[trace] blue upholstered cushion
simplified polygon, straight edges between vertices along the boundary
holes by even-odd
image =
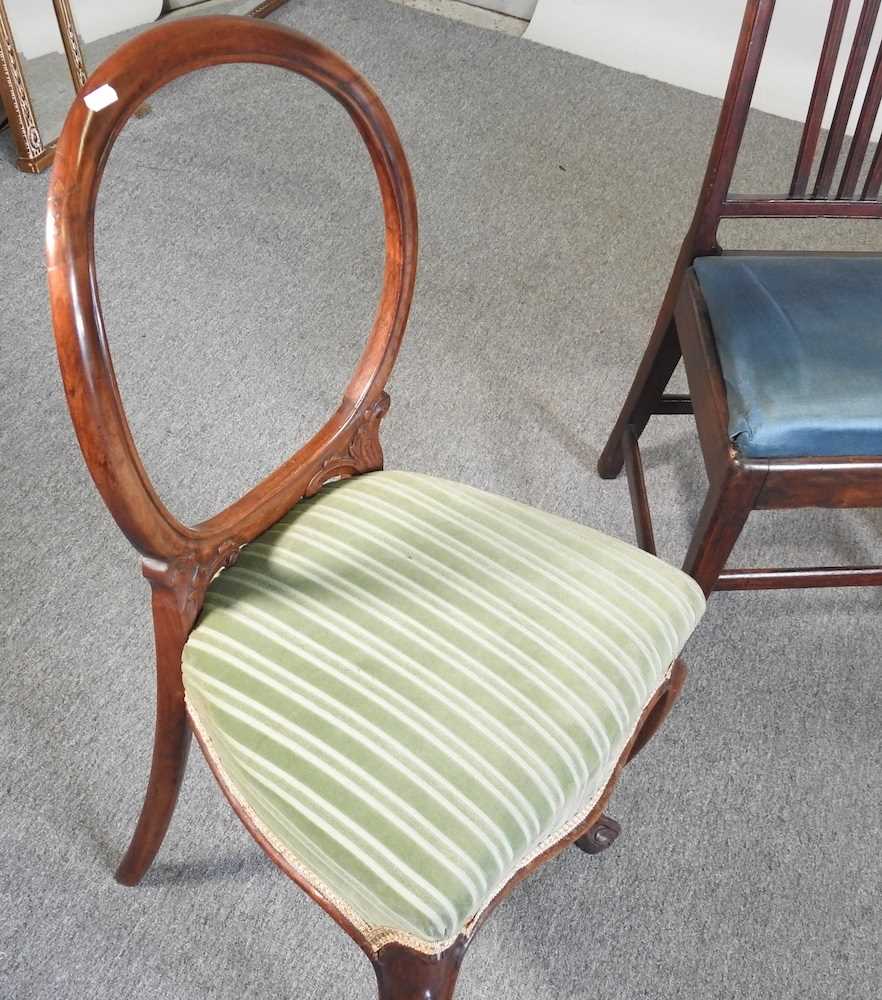
[[[699,258],[693,266],[707,305],[727,390],[730,419],[729,432],[742,454],[752,457],[882,455],[882,256],[841,257],[829,256],[733,256]]]

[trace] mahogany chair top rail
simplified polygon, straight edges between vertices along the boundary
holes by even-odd
[[[383,390],[397,356],[411,304],[417,257],[417,211],[411,176],[397,133],[379,98],[363,78],[335,53],[291,29],[247,17],[209,16],[162,24],[126,43],[98,68],[73,102],[58,144],[48,200],[47,229],[48,284],[59,360],[70,413],[89,471],[119,527],[142,556],[150,576],[175,564],[198,568],[200,577],[208,579],[230,554],[272,525],[300,499],[333,475],[355,471],[359,432],[382,416],[388,401]],[[236,502],[207,521],[193,526],[182,524],[164,505],[145,470],[129,427],[116,380],[98,293],[94,240],[95,201],[108,156],[122,128],[147,97],[175,79],[200,68],[227,63],[262,63],[288,69],[318,84],[346,109],[368,148],[378,180],[385,220],[385,263],[382,290],[374,325],[337,411],[306,444]],[[117,100],[98,112],[91,111],[84,98],[106,84],[114,89]]]
[[[882,46],[875,57],[855,128],[838,181],[834,185],[849,122],[855,108],[858,88],[867,63],[870,43],[882,0],[859,0],[861,7],[829,128],[814,179],[810,186],[824,115],[831,97],[835,69],[843,48],[844,28],[853,0],[831,0],[830,11],[789,190],[777,195],[732,194],[730,188],[777,0],[748,0],[719,122],[687,245],[691,258],[719,252],[716,233],[723,218],[882,218],[882,202],[878,201],[882,180],[882,143],[877,147],[859,189],[859,180],[865,166],[872,130],[882,104]]]

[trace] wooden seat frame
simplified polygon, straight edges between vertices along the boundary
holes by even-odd
[[[882,97],[882,48],[877,55],[851,144],[834,194],[835,175],[881,0],[864,0],[832,120],[811,192],[809,182],[851,0],[833,0],[789,193],[776,196],[731,195],[731,179],[742,140],[776,0],[748,0],[718,127],[694,217],[682,246],[648,346],[620,414],[597,465],[602,478],[615,478],[625,464],[638,537],[643,548],[656,551],[638,440],[651,416],[658,414],[694,414],[709,482],[708,492],[683,566],[709,595],[713,590],[882,585],[882,566],[726,569],[729,555],[752,509],[851,508],[882,506],[882,456],[752,458],[742,455],[730,437],[726,391],[705,302],[690,266],[697,257],[723,254],[716,238],[721,220],[728,218],[878,219],[882,214],[879,192],[882,181],[882,142],[877,146],[858,197],[856,190]],[[668,394],[665,390],[682,356],[691,394]]]
[[[238,551],[329,480],[383,468],[378,429],[390,402],[384,388],[397,354],[410,308],[417,258],[417,214],[411,175],[395,129],[376,93],[340,57],[305,36],[279,26],[245,18],[211,16],[171,22],[152,29],[123,46],[96,70],[75,100],[59,141],[48,199],[47,240],[49,290],[60,365],[70,413],[86,463],[105,502],[122,531],[141,555],[143,572],[151,588],[156,660],[156,715],[153,757],[144,804],[132,840],[116,874],[123,884],[136,885],[151,864],[167,831],[183,778],[191,736],[182,683],[182,651],[214,574],[235,560]],[[127,120],[148,96],[173,80],[198,68],[226,63],[262,63],[294,71],[322,87],[346,109],[368,148],[379,184],[385,219],[385,268],[379,308],[367,343],[337,411],[311,440],[258,485],[218,515],[194,527],[183,524],[168,511],[151,484],[131,435],[115,377],[97,290],[93,231],[97,192],[110,149]],[[441,1000],[452,996],[460,963],[474,932],[495,906],[527,873],[574,842],[591,854],[607,847],[619,829],[602,811],[622,768],[652,736],[678,697],[686,672],[678,660],[641,719],[595,807],[579,826],[517,873],[448,950],[431,955],[397,943],[374,950],[356,926],[297,873],[265,840],[236,796],[218,777],[228,800],[248,830],[275,863],[337,921],[363,949],[374,965],[382,1000]],[[89,110],[83,98],[106,84],[114,88],[117,100],[96,113]]]

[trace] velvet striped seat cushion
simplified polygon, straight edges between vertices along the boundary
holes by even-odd
[[[184,652],[184,679],[190,716],[225,784],[269,842],[323,895],[343,911],[376,946],[395,939],[429,952],[440,950],[470,924],[512,874],[582,820],[599,797],[637,723],[703,611],[704,598],[692,579],[650,555],[584,527],[463,485],[415,474],[379,472],[330,484],[241,551],[238,563],[215,578]]]

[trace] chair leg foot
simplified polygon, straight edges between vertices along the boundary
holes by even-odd
[[[576,847],[588,854],[595,855],[601,853],[611,847],[622,831],[619,823],[604,813],[597,822],[584,834],[574,842]]]
[[[461,939],[444,952],[437,955],[427,955],[398,944],[389,945],[381,949],[378,955],[372,960],[377,978],[379,1000],[452,1000],[460,967],[468,943]]]
[[[609,452],[603,452],[597,462],[597,471],[600,478],[606,480],[612,480],[617,478],[623,468],[624,462],[623,450],[620,443],[617,447],[613,446]]]

